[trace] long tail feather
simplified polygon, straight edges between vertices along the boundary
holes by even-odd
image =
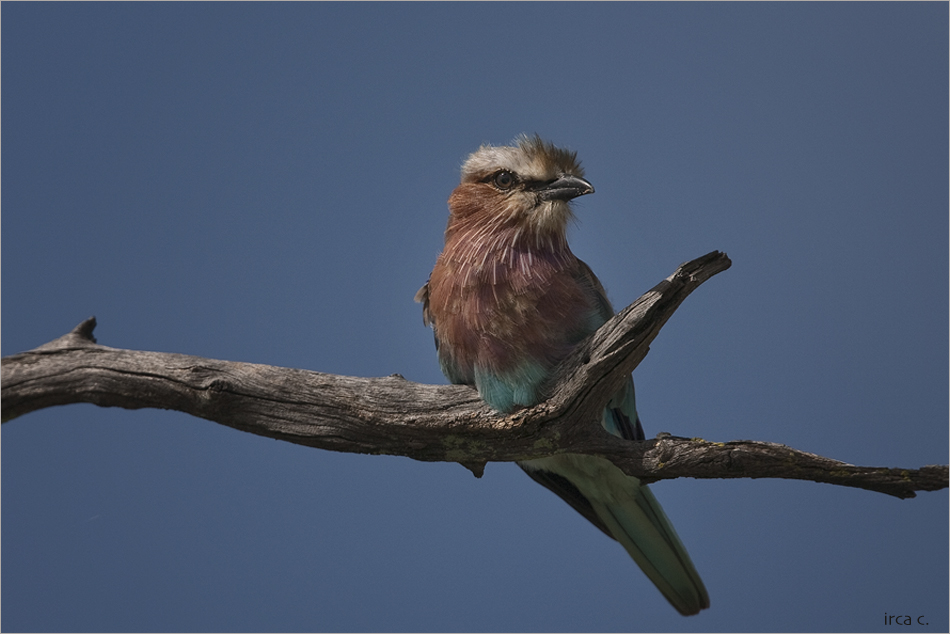
[[[634,504],[593,502],[592,506],[610,531],[671,604],[683,615],[692,615],[709,606],[708,593],[686,550],[657,500],[647,486],[641,486]]]
[[[564,454],[518,463],[532,478],[558,494],[605,532],[618,541],[671,604],[683,615],[692,615],[710,606],[708,593],[686,550],[667,516],[651,491],[636,478],[626,475],[610,462],[600,457]]]

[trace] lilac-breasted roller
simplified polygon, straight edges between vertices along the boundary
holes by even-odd
[[[441,370],[452,383],[475,385],[482,399],[495,409],[505,413],[542,402],[544,383],[572,348],[615,314],[602,286],[589,267],[571,252],[565,235],[573,198],[593,192],[574,154],[533,137],[520,136],[512,147],[482,146],[463,163],[460,184],[451,194],[445,244],[427,283],[415,297],[423,303],[424,322],[433,327]],[[533,479],[556,493],[606,534],[619,542],[668,600],[681,614],[692,615],[709,606],[707,590],[670,522],[649,488],[605,459],[588,455],[563,454],[517,463]],[[601,423],[608,432],[629,440],[645,439],[636,410],[632,378],[606,405]]]

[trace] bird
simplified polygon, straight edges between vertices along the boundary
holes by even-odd
[[[573,217],[571,200],[594,192],[575,153],[534,136],[521,134],[509,146],[482,145],[462,163],[460,183],[448,198],[449,215],[444,245],[428,280],[414,298],[423,305],[423,323],[433,328],[439,367],[451,383],[475,386],[482,401],[504,414],[543,402],[546,381],[575,346],[615,315],[604,288],[587,264],[576,257],[568,247],[567,228]],[[605,534],[620,543],[667,600],[683,615],[693,615],[710,606],[707,590],[678,535],[649,487],[599,456],[564,453],[517,463],[532,479],[554,492]],[[631,441],[646,439],[636,407],[632,376],[606,405],[600,423],[609,433]]]

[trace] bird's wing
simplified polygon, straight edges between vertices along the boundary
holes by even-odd
[[[607,296],[606,290],[588,265],[584,262],[578,259],[577,264],[572,273],[575,279],[591,296],[594,300],[602,321],[598,326],[602,325],[614,315],[614,310]]]
[[[414,301],[418,302],[423,304],[423,320],[424,326],[433,326],[433,337],[436,350],[438,353],[440,350],[440,342],[436,333],[435,324],[435,320],[430,309],[429,292],[429,282],[427,281],[417,292],[414,297]],[[445,371],[444,367],[443,372]]]
[[[414,297],[414,302],[422,303],[423,307],[423,317],[424,325],[428,326],[434,324],[429,307],[429,282],[427,281],[417,292]]]
[[[607,431],[626,440],[646,440],[639,416],[636,410],[634,385],[631,377],[622,389],[616,393],[608,403],[603,415],[602,424]]]
[[[602,422],[607,431],[626,440],[644,440],[645,436],[636,410],[634,385],[631,379],[611,400],[607,405]],[[593,300],[601,320],[598,326],[602,325],[614,315],[614,311],[602,284],[587,264],[578,259],[573,274],[574,278],[589,295]]]

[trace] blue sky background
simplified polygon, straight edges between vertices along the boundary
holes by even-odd
[[[618,307],[627,305],[687,260],[717,249],[729,253],[734,266],[696,291],[669,322],[636,372],[639,408],[649,437],[661,431],[713,440],[763,439],[862,465],[910,467],[948,462],[948,7],[947,3],[744,4],[2,4],[2,353],[6,355],[41,345],[95,314],[101,344],[366,376],[400,373],[417,382],[444,383],[414,295],[435,262],[460,162],[482,142],[505,143],[525,131],[577,150],[597,193],[579,200],[571,247],[597,272]],[[2,427],[2,630],[791,631],[948,631],[948,492],[906,500],[809,482],[676,480],[653,486],[708,585],[713,608],[687,620],[673,610],[620,548],[511,464],[491,464],[480,481],[459,465],[324,452],[262,438],[173,412],[116,410],[77,405],[32,413]],[[922,616],[926,626],[887,626],[884,614]]]

